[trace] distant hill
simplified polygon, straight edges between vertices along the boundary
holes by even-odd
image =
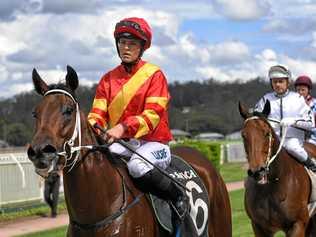
[[[176,82],[169,85],[171,96],[171,104],[169,108],[169,118],[171,128],[185,130],[191,132],[193,135],[202,132],[217,132],[223,134],[227,134],[240,129],[242,121],[238,112],[238,100],[249,106],[253,106],[260,97],[265,93],[270,90],[270,85],[259,78],[245,82],[238,81],[222,83],[212,79],[203,82],[193,81],[182,83]],[[0,101],[0,140],[5,140],[14,145],[23,145],[31,141],[34,121],[32,117],[32,111],[35,105],[39,102],[40,96],[33,92],[23,93],[17,95],[12,98]],[[93,99],[96,86],[91,87],[80,87],[77,91],[77,96],[79,100],[81,109],[86,113],[89,111]]]

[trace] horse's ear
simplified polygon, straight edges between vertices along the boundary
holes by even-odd
[[[47,90],[48,90],[48,86],[47,85],[42,79],[38,73],[35,68],[34,68],[32,72],[32,78],[34,87],[36,92],[41,95],[44,95]]]
[[[249,117],[250,117],[250,113],[249,113],[247,108],[239,101],[239,112],[241,116],[245,119]]]
[[[271,101],[267,100],[264,106],[264,108],[262,112],[262,114],[266,117],[268,117],[269,113],[270,115],[271,107],[270,102]]]
[[[66,81],[66,85],[73,91],[75,91],[78,86],[78,77],[76,72],[71,66],[67,65],[67,70]]]

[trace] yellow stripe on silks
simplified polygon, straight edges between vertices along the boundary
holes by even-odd
[[[90,112],[88,116],[88,119],[100,119],[102,121],[106,120],[100,115],[96,113]]]
[[[137,138],[141,137],[145,135],[149,132],[149,128],[145,120],[142,116],[136,116],[137,120],[138,118],[139,124],[139,128],[135,136],[133,137]]]
[[[88,118],[88,121],[91,126],[94,126],[97,122],[98,121],[94,118]],[[107,123],[103,120],[102,120],[104,124],[103,127],[106,128],[107,128]]]
[[[116,125],[130,101],[138,90],[146,81],[148,79],[160,68],[152,64],[146,63],[132,76],[126,84],[124,84],[122,88],[117,94],[109,105],[108,110],[110,118],[110,127],[112,127]]]
[[[95,108],[99,109],[105,112],[107,111],[107,100],[105,99],[94,99],[92,107]]]
[[[160,118],[158,114],[157,115],[156,111],[152,110],[147,109],[149,110],[144,110],[144,112],[142,114],[146,116],[150,121],[152,125],[153,129],[155,129],[158,124],[160,120]]]
[[[146,100],[145,104],[146,103],[155,103],[160,105],[161,107],[166,108],[168,102],[168,98],[166,97],[147,97]]]
[[[94,125],[96,122],[96,120],[92,118],[91,118],[89,119],[88,120],[88,121],[91,126],[95,126]]]

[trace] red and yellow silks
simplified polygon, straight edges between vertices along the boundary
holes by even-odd
[[[97,88],[96,94],[91,111],[88,116],[88,119],[91,124],[97,123],[103,127],[112,127],[119,123],[125,124],[129,130],[125,133],[126,137],[134,137],[152,141],[169,142],[172,138],[168,124],[167,107],[170,97],[166,80],[163,74],[157,66],[141,61],[134,67],[132,74],[127,74],[122,64],[102,77]]]

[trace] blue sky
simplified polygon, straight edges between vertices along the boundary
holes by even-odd
[[[24,91],[32,90],[31,73],[33,68],[37,69],[44,79],[49,83],[63,80],[67,63],[78,71],[80,83],[88,86],[98,82],[102,74],[116,66],[119,62],[114,44],[113,31],[116,22],[125,17],[137,16],[145,18],[153,28],[153,45],[142,58],[160,66],[165,73],[169,82],[179,81],[215,79],[220,81],[249,80],[258,76],[265,77],[270,66],[276,64],[283,64],[293,72],[293,79],[300,74],[306,74],[316,81],[316,0],[199,0],[162,0],[158,1],[148,0],[22,0],[1,0],[0,5],[0,98],[7,98]]]

